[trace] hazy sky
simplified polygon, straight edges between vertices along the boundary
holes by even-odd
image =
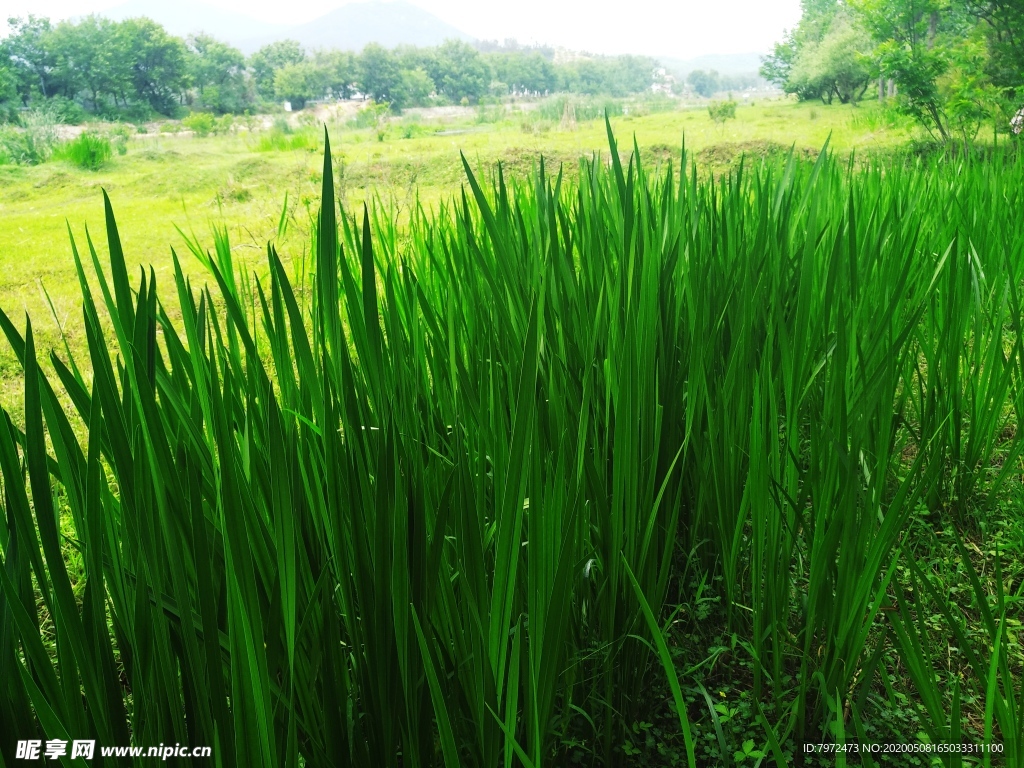
[[[638,53],[688,58],[711,53],[766,52],[799,17],[799,0],[520,0],[497,2],[482,0],[410,0],[449,23],[478,38],[491,39],[517,38],[520,42],[539,42],[599,53]],[[345,0],[211,0],[209,4],[265,21],[288,25],[309,21],[342,4]],[[118,0],[0,0],[0,16],[33,14],[57,18],[103,10],[118,4]]]

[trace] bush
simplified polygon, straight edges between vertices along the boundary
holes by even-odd
[[[80,125],[85,122],[88,116],[84,108],[76,101],[59,96],[55,96],[50,99],[53,111],[57,116],[61,123],[69,125]]]
[[[715,123],[722,124],[729,119],[735,119],[736,116],[737,102],[730,98],[729,100],[711,103],[708,107],[708,111],[710,116]]]
[[[204,112],[194,112],[183,118],[181,122],[182,126],[191,131],[198,137],[205,137],[217,131],[217,121],[213,114]]]
[[[45,103],[38,108],[27,111],[21,117],[22,128],[5,128],[0,134],[0,151],[7,156],[9,162],[26,165],[35,165],[46,161],[51,156],[59,141],[57,127],[60,123],[59,116],[51,104]]]
[[[117,124],[108,131],[106,135],[110,142],[113,151],[122,156],[126,154],[129,141],[134,132],[145,132],[144,127],[135,130],[131,125],[125,124]]]
[[[74,139],[63,143],[55,153],[55,157],[72,163],[83,169],[96,170],[103,166],[112,157],[114,150],[111,140],[105,136],[90,132],[84,132]]]
[[[256,148],[259,152],[302,150],[316,151],[320,148],[319,133],[312,129],[307,129],[294,133],[284,133],[275,127],[268,132],[261,135],[257,143]]]

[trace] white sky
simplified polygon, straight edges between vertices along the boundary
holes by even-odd
[[[794,26],[800,15],[799,0],[524,0],[498,3],[490,0],[410,0],[445,21],[480,39],[502,39],[513,37],[522,42],[537,42],[597,53],[634,53],[688,58],[711,53],[767,52],[785,29]],[[309,21],[346,2],[338,0],[209,0],[209,4],[261,20],[289,26]],[[0,0],[0,18],[33,14],[57,19],[100,11],[119,4],[119,0]]]

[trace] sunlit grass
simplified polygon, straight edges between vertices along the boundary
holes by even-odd
[[[1022,311],[1024,161],[1010,155],[957,163],[914,159],[854,166],[828,153],[738,160],[721,175],[701,174],[685,157],[660,154],[653,170],[602,126],[606,150],[565,172],[544,164],[519,181],[461,166],[462,192],[429,208],[359,207],[339,198],[341,162],[374,144],[344,141],[325,156],[307,230],[288,233],[280,210],[262,229],[272,245],[244,260],[221,229],[211,250],[135,276],[128,225],[105,209],[109,261],[76,233],[78,289],[85,320],[77,343],[39,367],[45,350],[10,311],[0,323],[22,367],[23,403],[0,430],[6,514],[0,582],[5,732],[95,736],[107,743],[210,743],[223,765],[561,766],[577,753],[591,765],[656,764],[660,759],[632,744],[641,724],[675,706],[665,740],[687,765],[742,763],[708,688],[722,649],[678,654],[710,619],[730,636],[754,717],[744,736],[783,765],[803,743],[866,736],[877,706],[906,707],[931,742],[999,741],[1009,765],[1022,760],[1021,648],[1009,638],[1020,617],[1020,561],[1003,561],[996,585],[963,544],[937,565],[926,557],[935,525],[955,542],[976,535],[1019,480],[1022,442],[1014,429],[1024,402]],[[68,575],[53,499],[65,505],[83,574]],[[690,611],[693,583],[714,585],[722,609],[702,619]],[[951,562],[963,577],[957,603],[939,590]],[[312,255],[285,265],[277,249],[286,242]],[[953,638],[969,665],[943,668]],[[53,642],[41,634],[38,616],[52,617]]]

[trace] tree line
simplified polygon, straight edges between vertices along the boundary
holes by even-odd
[[[650,87],[658,62],[642,56],[584,57],[559,63],[550,49],[525,47],[510,43],[475,47],[454,39],[434,48],[401,47],[393,50],[372,43],[358,53],[338,50],[305,51],[298,42],[287,40],[271,43],[248,57],[232,46],[203,33],[180,39],[149,18],[134,18],[119,22],[93,15],[74,22],[34,17],[8,19],[10,34],[0,41],[0,119],[12,117],[19,108],[46,101],[72,119],[86,112],[110,119],[145,119],[154,113],[171,116],[189,109],[225,114],[256,110],[270,101],[288,101],[299,109],[309,100],[350,97],[357,93],[397,109],[428,104],[475,103],[488,97],[557,92],[618,96],[640,93]]]
[[[862,99],[874,88],[879,99],[892,99],[898,109],[914,118],[940,141],[972,140],[987,121],[1007,131],[1024,98],[1024,0],[802,0],[802,18],[764,61],[761,75],[800,98],[847,103]]]

